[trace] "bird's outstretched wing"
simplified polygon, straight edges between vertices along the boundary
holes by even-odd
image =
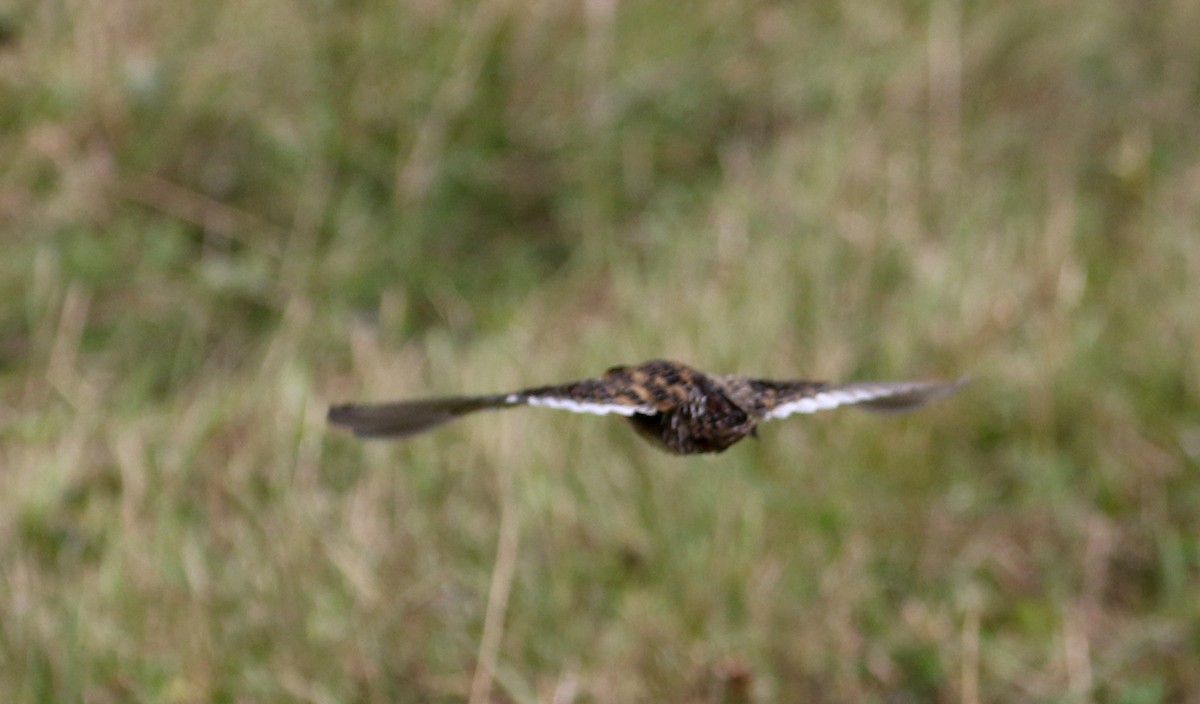
[[[330,407],[328,422],[351,429],[359,437],[398,438],[410,436],[433,428],[475,411],[530,405],[598,415],[617,414],[624,416],[655,413],[655,408],[643,399],[634,388],[620,378],[608,375],[599,379],[590,379],[559,385],[532,388],[511,393],[483,396],[438,398],[378,404],[347,404]]]
[[[747,382],[754,388],[758,406],[755,410],[763,420],[781,419],[797,413],[811,413],[847,405],[854,405],[876,411],[905,411],[951,394],[968,380],[965,378],[953,381],[868,382],[841,384],[802,381],[796,382],[781,382],[765,380],[752,380]]]

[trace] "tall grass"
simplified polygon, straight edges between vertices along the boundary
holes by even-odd
[[[1198,689],[1200,522],[1198,367],[1200,60],[1195,3],[829,3],[480,3],[18,2],[0,18],[0,624],[0,701],[1179,701]],[[328,402],[509,389],[591,375],[611,365],[665,355],[716,371],[833,378],[976,377],[959,396],[905,417],[835,413],[777,424],[719,457],[675,458],[657,453],[615,422],[533,409],[477,417],[401,444],[363,444],[325,428]]]

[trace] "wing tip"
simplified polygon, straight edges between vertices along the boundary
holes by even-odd
[[[405,438],[428,430],[453,420],[460,415],[455,409],[446,407],[439,401],[429,402],[402,402],[387,404],[336,404],[329,407],[326,420],[331,424],[348,429],[358,438]]]
[[[382,437],[386,434],[379,429],[372,427],[369,417],[363,413],[363,406],[351,403],[333,404],[328,408],[326,419],[329,424],[348,430],[355,436],[361,438]]]
[[[916,382],[909,391],[881,397],[864,402],[858,405],[866,410],[888,412],[904,412],[950,396],[969,383],[973,378],[969,375],[964,375],[950,381],[934,381]]]
[[[349,422],[349,418],[354,408],[354,404],[344,403],[342,404],[333,404],[329,406],[326,416],[326,421],[337,426],[345,425]]]

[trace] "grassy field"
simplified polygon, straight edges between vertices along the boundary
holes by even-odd
[[[1016,702],[1195,702],[1200,685],[1200,191],[1200,5],[1194,2],[727,2],[507,2],[19,0],[0,9],[0,701],[7,702]],[[657,452],[616,421],[534,409],[479,416],[404,443],[362,443],[325,426],[329,402],[504,390],[577,378],[658,356],[716,371],[846,380],[975,376],[960,395],[903,417],[841,411],[779,423],[719,456],[680,459]]]

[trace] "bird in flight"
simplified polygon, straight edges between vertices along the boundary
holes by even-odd
[[[378,404],[348,404],[331,406],[327,418],[332,424],[348,428],[358,436],[373,438],[401,438],[420,433],[476,411],[524,406],[538,406],[599,415],[615,414],[626,417],[636,431],[661,449],[678,454],[719,453],[746,437],[757,436],[756,429],[761,422],[853,404],[875,411],[904,411],[953,393],[967,380],[943,381],[873,382],[838,384],[815,381],[778,381],[738,375],[711,375],[679,362],[653,360],[634,366],[615,366],[596,378],[493,395],[448,397]]]

